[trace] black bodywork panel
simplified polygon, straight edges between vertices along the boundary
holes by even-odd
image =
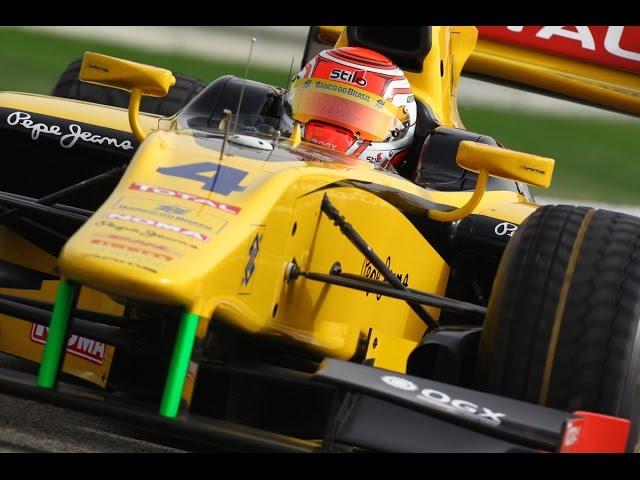
[[[535,450],[510,442],[464,428],[379,399],[359,394],[354,400],[350,410],[338,428],[336,442],[357,446],[363,449],[382,452],[439,453],[494,453],[517,452],[535,452]]]
[[[0,288],[21,289],[25,289],[40,290],[43,280],[57,280],[58,277],[38,271],[34,270],[2,260],[0,260]]]
[[[13,159],[3,163],[3,174],[0,178],[0,190],[24,196],[39,198],[105,172],[119,165],[129,163],[138,146],[138,142],[131,133],[37,113],[0,107],[0,140]],[[67,219],[36,212],[30,212],[17,219],[8,222],[8,227],[49,253],[56,256],[70,235],[74,233],[81,224]],[[65,198],[65,204],[92,211],[98,208],[113,190],[119,179],[114,177],[90,188],[73,193]],[[0,202],[0,213],[12,208]]]
[[[457,128],[439,126],[432,131],[423,143],[415,174],[413,179],[415,183],[421,186],[441,191],[465,191],[474,189],[477,182],[477,174],[466,170],[457,165],[456,158],[459,144],[463,141],[470,141],[498,147],[503,147],[500,143],[492,137]],[[487,190],[519,192],[531,200],[532,198],[527,186],[521,183],[490,176],[488,181]]]
[[[328,358],[314,378],[318,380],[342,387],[352,392],[357,392],[442,420],[447,423],[463,427],[464,437],[469,430],[522,446],[547,449],[553,451],[559,448],[564,428],[565,421],[574,417],[569,413],[439,382],[372,367]],[[389,447],[392,442],[390,431],[381,429],[375,436],[389,439]],[[439,437],[427,435],[427,429],[423,434],[425,439],[430,437],[432,442],[439,442]],[[406,431],[407,424],[403,423],[402,428],[396,429],[397,435],[402,437],[402,431]],[[373,427],[369,421],[369,434]],[[449,446],[454,449],[454,442],[450,442]],[[455,428],[450,433],[455,437]],[[387,409],[386,416],[391,413]]]
[[[42,114],[5,108],[0,108],[0,137],[6,152],[10,152],[12,160],[3,162],[3,174],[0,180],[0,190],[38,198],[76,183],[130,161],[139,144],[132,133]],[[93,210],[101,205],[115,185],[115,183],[79,193],[64,200],[72,205]],[[23,126],[24,121],[32,121],[34,126],[41,124],[40,130]],[[91,133],[92,141],[76,137]]]

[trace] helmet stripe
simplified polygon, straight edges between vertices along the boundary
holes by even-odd
[[[358,149],[351,155],[356,156],[357,156],[361,154],[371,143],[371,141],[369,140],[364,140]]]
[[[385,96],[385,99],[390,100],[392,100],[396,95],[401,94],[407,95],[412,93],[412,89],[410,88],[392,88],[391,93]]]

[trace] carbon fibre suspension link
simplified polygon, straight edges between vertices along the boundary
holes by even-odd
[[[81,190],[102,182],[108,179],[122,174],[127,169],[127,164],[123,164],[110,170],[57,191],[35,200],[27,201],[17,199],[6,199],[6,203],[12,203],[18,207],[0,214],[0,226],[23,215],[25,211],[32,209],[36,210],[38,205],[45,206],[53,204],[59,200]],[[87,220],[83,216],[63,211],[55,212],[55,209],[47,208],[42,208],[41,212],[55,214],[76,220],[83,221]]]
[[[409,292],[408,287],[404,285],[393,273],[367,243],[357,232],[350,223],[348,223],[335,206],[329,200],[326,193],[322,199],[321,211],[326,214],[359,251],[366,257],[391,285],[395,289]],[[426,325],[431,330],[436,330],[439,326],[435,319],[419,304],[407,301],[408,304]]]

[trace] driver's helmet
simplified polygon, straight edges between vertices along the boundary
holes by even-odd
[[[320,52],[295,76],[285,99],[285,114],[282,120],[292,129],[294,121],[300,123],[302,136],[304,140],[386,167],[390,164],[397,166],[407,153],[413,139],[417,115],[415,100],[409,83],[402,70],[386,57],[371,50],[355,47],[342,47]]]

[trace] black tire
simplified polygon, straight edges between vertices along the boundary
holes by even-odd
[[[632,426],[627,449],[637,451],[640,417],[640,341],[638,328],[640,313],[640,218],[620,213],[572,206],[547,206],[539,209],[524,222],[507,246],[497,273],[480,342],[476,376],[477,386],[486,391],[567,411],[586,410],[630,419]]]
[[[80,81],[79,76],[82,60],[80,59],[72,62],[62,74],[52,91],[51,95],[60,97],[85,101],[124,108],[128,108],[129,93],[123,90],[101,86]],[[170,116],[176,113],[183,107],[205,87],[206,83],[196,78],[173,72],[177,82],[165,97],[160,98],[150,97],[143,97],[140,110],[144,112],[166,116]]]

